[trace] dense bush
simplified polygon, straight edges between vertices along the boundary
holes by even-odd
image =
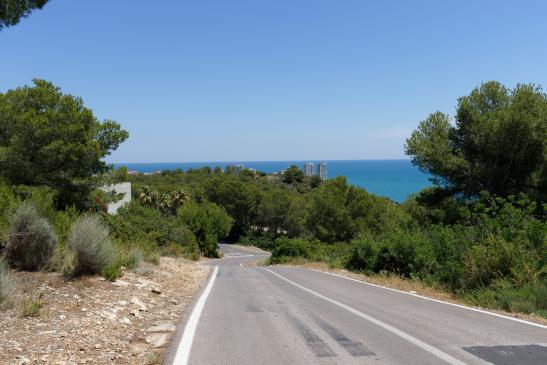
[[[182,226],[188,227],[198,240],[199,247],[204,256],[211,257],[218,257],[217,245],[219,239],[225,238],[230,232],[232,224],[232,218],[228,215],[224,209],[213,203],[198,204],[194,202],[190,202],[185,204],[177,210],[178,220]]]
[[[108,228],[98,215],[84,215],[77,220],[73,225],[68,238],[68,248],[74,256],[68,255],[68,261],[65,267],[64,273],[66,277],[71,277],[88,274],[97,274],[114,265],[118,258],[118,253],[110,240]]]
[[[122,271],[121,266],[117,265],[118,264],[114,264],[105,268],[101,271],[101,275],[107,280],[113,282],[114,281],[122,275]]]
[[[283,262],[285,259],[290,258],[300,257],[306,259],[311,257],[311,245],[309,241],[305,239],[298,238],[294,238],[294,239],[282,237],[283,238],[278,238],[275,242],[274,248],[272,252],[271,259],[272,263]]]
[[[193,232],[190,229],[183,225],[179,225],[175,224],[168,234],[170,244],[166,248],[166,252],[170,250],[176,254],[180,253],[185,257],[192,260],[198,260],[200,255],[200,247],[197,239]]]
[[[373,272],[376,267],[377,252],[378,250],[375,244],[369,236],[365,236],[357,239],[353,242],[351,254],[346,264],[346,268],[353,270],[360,271]]]
[[[264,250],[272,251],[274,247],[276,237],[272,234],[266,233],[257,233],[246,237],[242,237],[240,243],[244,245],[251,245],[260,248]]]
[[[419,239],[421,238],[418,234],[399,231],[397,232],[388,234],[381,242],[378,249],[376,263],[376,271],[387,271],[402,276],[409,277],[413,274],[420,273],[424,269],[422,260],[423,256],[421,256],[419,250],[422,246],[424,242]]]
[[[8,237],[5,252],[6,259],[12,267],[23,270],[36,270],[42,268],[48,264],[54,252],[57,241],[57,237],[50,224],[43,218],[39,214],[35,206],[27,202],[23,202],[15,211],[9,221]]]

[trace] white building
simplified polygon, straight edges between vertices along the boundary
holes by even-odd
[[[305,176],[313,176],[315,173],[315,164],[312,162],[308,162],[304,164],[304,172]]]
[[[327,164],[326,162],[322,162],[318,164],[318,175],[322,180],[326,180],[328,176],[327,169]]]
[[[120,183],[101,187],[101,189],[108,194],[116,195],[119,194],[124,194],[120,200],[108,204],[108,210],[107,210],[109,214],[116,214],[118,209],[131,201],[131,182],[124,182]]]

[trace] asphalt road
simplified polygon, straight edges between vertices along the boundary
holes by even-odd
[[[189,349],[188,364],[447,364],[547,364],[547,327],[536,326],[366,284],[311,270],[285,267],[241,266],[243,262],[255,260],[262,254],[226,245],[220,245],[226,257],[207,263],[218,266],[218,271],[204,303]]]

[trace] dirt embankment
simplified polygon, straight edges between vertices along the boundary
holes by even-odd
[[[178,258],[162,258],[159,267],[144,262],[135,272],[125,272],[121,278],[113,283],[98,277],[88,277],[66,283],[57,273],[41,273],[13,272],[11,276],[16,288],[9,301],[0,310],[0,364],[150,364],[161,363],[162,355],[181,315],[207,278],[209,267]],[[23,307],[34,304],[41,308],[35,313],[36,308],[27,308],[27,317],[23,315]]]

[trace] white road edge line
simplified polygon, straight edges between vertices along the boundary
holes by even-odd
[[[283,280],[309,293],[348,311],[353,314],[362,318],[385,329],[417,346],[449,364],[458,365],[465,365],[465,363],[438,349],[404,332],[388,324],[366,314],[361,312],[350,306],[325,296],[282,276],[267,268],[264,269]]]
[[[217,275],[218,270],[218,266],[215,266],[211,277],[206,287],[194,308],[185,327],[182,337],[177,349],[173,364],[180,365],[186,365],[188,362],[191,349],[194,337],[196,331],[200,316],[206,302],[207,298],[210,293]]]
[[[413,293],[408,292],[371,283],[363,281],[335,273],[327,272],[315,269],[307,268],[293,267],[300,269],[314,271],[325,274],[357,282],[363,284],[396,292],[420,298],[426,300],[448,305],[493,316],[537,327],[544,329],[547,329],[547,326],[537,323],[496,313],[481,309],[458,304],[444,301],[428,297]]]

